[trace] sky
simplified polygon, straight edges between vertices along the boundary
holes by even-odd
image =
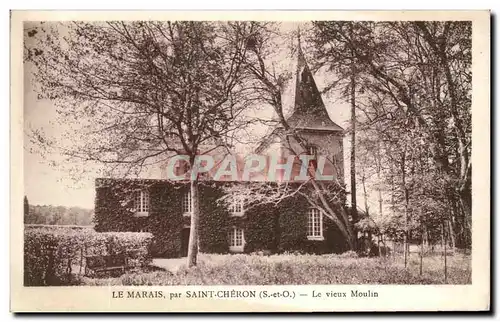
[[[54,106],[48,99],[38,99],[33,87],[29,64],[25,64],[24,73],[24,123],[25,137],[24,152],[25,194],[28,198],[30,204],[49,205],[76,206],[93,209],[95,192],[94,187],[95,176],[90,175],[75,181],[70,174],[61,164],[62,156],[55,154],[43,156],[34,149],[27,134],[33,129],[41,129],[50,137],[59,138],[68,128],[55,122],[57,114]],[[334,95],[322,96],[329,115],[332,120],[343,127],[348,129],[348,122],[350,117],[348,104]],[[290,54],[291,43],[282,45],[283,57],[287,57],[281,62],[285,69],[295,70],[297,57]],[[294,100],[293,92],[294,83],[292,82],[285,91],[284,104],[289,106]],[[344,143],[345,174],[349,173],[348,153],[350,144],[346,136]],[[315,75],[315,79],[320,91],[324,88],[326,79],[325,75]],[[289,23],[282,26],[282,31],[287,32],[297,30],[297,24]],[[350,184],[347,176],[346,178],[346,184]],[[309,56],[306,50],[305,55]]]
[[[25,81],[24,100],[24,116],[25,134],[24,138],[25,142],[24,147],[24,170],[25,194],[28,198],[30,204],[49,205],[76,206],[87,208],[93,208],[94,201],[93,178],[76,182],[72,180],[68,173],[59,167],[51,165],[53,161],[58,161],[64,159],[60,155],[52,155],[44,157],[31,148],[27,134],[32,129],[43,129],[48,135],[57,137],[59,133],[65,130],[53,124],[57,114],[55,108],[49,100],[39,100],[33,90],[31,85]],[[25,80],[29,78],[29,71],[25,71]]]

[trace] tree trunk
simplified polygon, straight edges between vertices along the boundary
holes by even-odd
[[[447,244],[446,234],[445,223],[443,222],[441,226],[442,243],[442,247],[444,258],[444,282],[447,283],[447,248],[446,244]]]
[[[350,161],[350,169],[351,191],[351,204],[352,210],[351,215],[353,219],[353,223],[356,223],[358,219],[357,212],[356,187],[356,166],[355,162],[356,136],[355,132],[356,130],[356,122],[355,99],[355,89],[354,66],[353,69],[353,74],[351,77],[351,87],[350,85],[351,93],[351,127],[351,138]]]
[[[381,242],[381,236],[382,235],[378,234],[378,245],[379,257],[383,256],[382,255]]]
[[[409,191],[406,185],[406,145],[405,149],[401,155],[401,187],[404,193],[405,206],[404,223],[404,253],[405,269],[407,266],[408,256],[409,244],[408,246],[409,238],[409,213],[408,215],[409,209]]]
[[[188,249],[187,263],[188,267],[192,267],[197,265],[198,245],[199,219],[200,214],[199,209],[199,191],[198,180],[195,178],[190,181],[191,201],[191,223],[189,240]]]
[[[350,90],[351,119],[351,141],[350,162],[351,196],[351,215],[354,223],[356,223],[358,218],[357,213],[356,188],[356,168],[355,159],[356,137],[356,113],[355,106],[356,102],[355,95],[355,75],[354,52],[352,52],[351,67]],[[353,26],[351,22],[350,29],[350,36],[353,40]]]
[[[382,218],[383,214],[383,201],[381,189],[379,187],[378,192],[378,197],[379,209],[379,213]]]
[[[387,244],[385,239],[385,235],[383,233],[381,236],[382,245],[384,246],[385,250],[385,256],[388,257],[391,255],[390,250]]]
[[[364,170],[364,168],[363,167],[362,174],[362,179],[361,177],[363,190],[364,201],[366,213],[369,217],[369,213],[368,196],[366,186],[366,180]]]
[[[458,247],[468,248],[472,244],[467,242],[470,240],[471,234],[470,226],[471,218],[471,198],[472,198],[470,186],[471,169],[467,169],[469,170],[465,170],[466,173],[462,183],[459,183],[460,187],[458,193],[458,205],[456,213],[457,217],[459,217],[462,230],[462,232],[458,237],[457,244],[462,245]]]
[[[422,275],[423,271],[423,265],[424,247],[424,230],[422,226],[421,233],[421,239],[420,256],[420,275]]]
[[[376,158],[376,163],[377,179],[378,183],[377,190],[378,194],[379,212],[380,217],[384,216],[383,215],[383,201],[381,183],[381,167],[382,169],[381,162],[380,143],[377,139],[377,148],[375,156]]]
[[[443,252],[445,245],[444,247],[445,240],[444,242],[444,238],[443,223],[441,223],[441,252],[443,257],[444,255],[444,250]]]
[[[429,239],[427,226],[424,226],[424,244],[425,250],[426,248],[428,252],[430,247],[429,243]]]
[[[453,228],[451,220],[448,220],[448,224],[450,240],[451,241],[452,253],[454,253],[455,249],[455,237]]]
[[[425,230],[424,227],[422,206],[421,205],[419,212],[420,210],[420,232],[421,236],[420,245],[420,265],[419,269],[420,271],[420,275],[422,275],[423,271],[423,266],[424,246],[424,234]]]
[[[408,257],[407,250],[407,243],[408,235],[407,237],[408,232],[405,228],[404,239],[403,247],[404,253],[404,261],[405,269],[407,266],[407,259],[408,261],[407,255]],[[405,218],[407,218],[406,216],[405,214]]]

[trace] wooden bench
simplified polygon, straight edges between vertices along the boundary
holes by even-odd
[[[85,275],[88,276],[92,274],[97,274],[102,272],[106,272],[119,271],[123,274],[125,270],[132,267],[136,267],[133,262],[140,256],[141,250],[139,249],[134,249],[123,253],[112,255],[102,255],[86,256],[85,271]]]
[[[104,272],[120,271],[123,274],[128,266],[128,262],[126,254],[117,254],[115,255],[105,255],[89,256],[85,257],[86,261],[85,270],[85,275],[88,276],[92,274],[96,274]]]

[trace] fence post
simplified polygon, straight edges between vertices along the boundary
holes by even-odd
[[[443,221],[441,226],[442,238],[443,247],[444,259],[444,282],[447,283],[447,241],[446,235],[445,222]]]

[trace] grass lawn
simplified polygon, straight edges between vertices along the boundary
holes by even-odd
[[[411,254],[408,267],[404,269],[404,260],[400,255],[386,258],[358,258],[341,255],[275,255],[269,256],[247,255],[226,255],[200,254],[198,261],[198,266],[190,269],[183,265],[174,273],[168,271],[160,270],[145,272],[131,272],[115,278],[82,278],[81,283],[88,285],[267,285],[300,284],[444,284],[444,261],[442,255],[434,255],[423,258],[423,276],[419,275],[419,258],[417,254]],[[448,284],[471,284],[470,255],[457,254],[448,256]]]

